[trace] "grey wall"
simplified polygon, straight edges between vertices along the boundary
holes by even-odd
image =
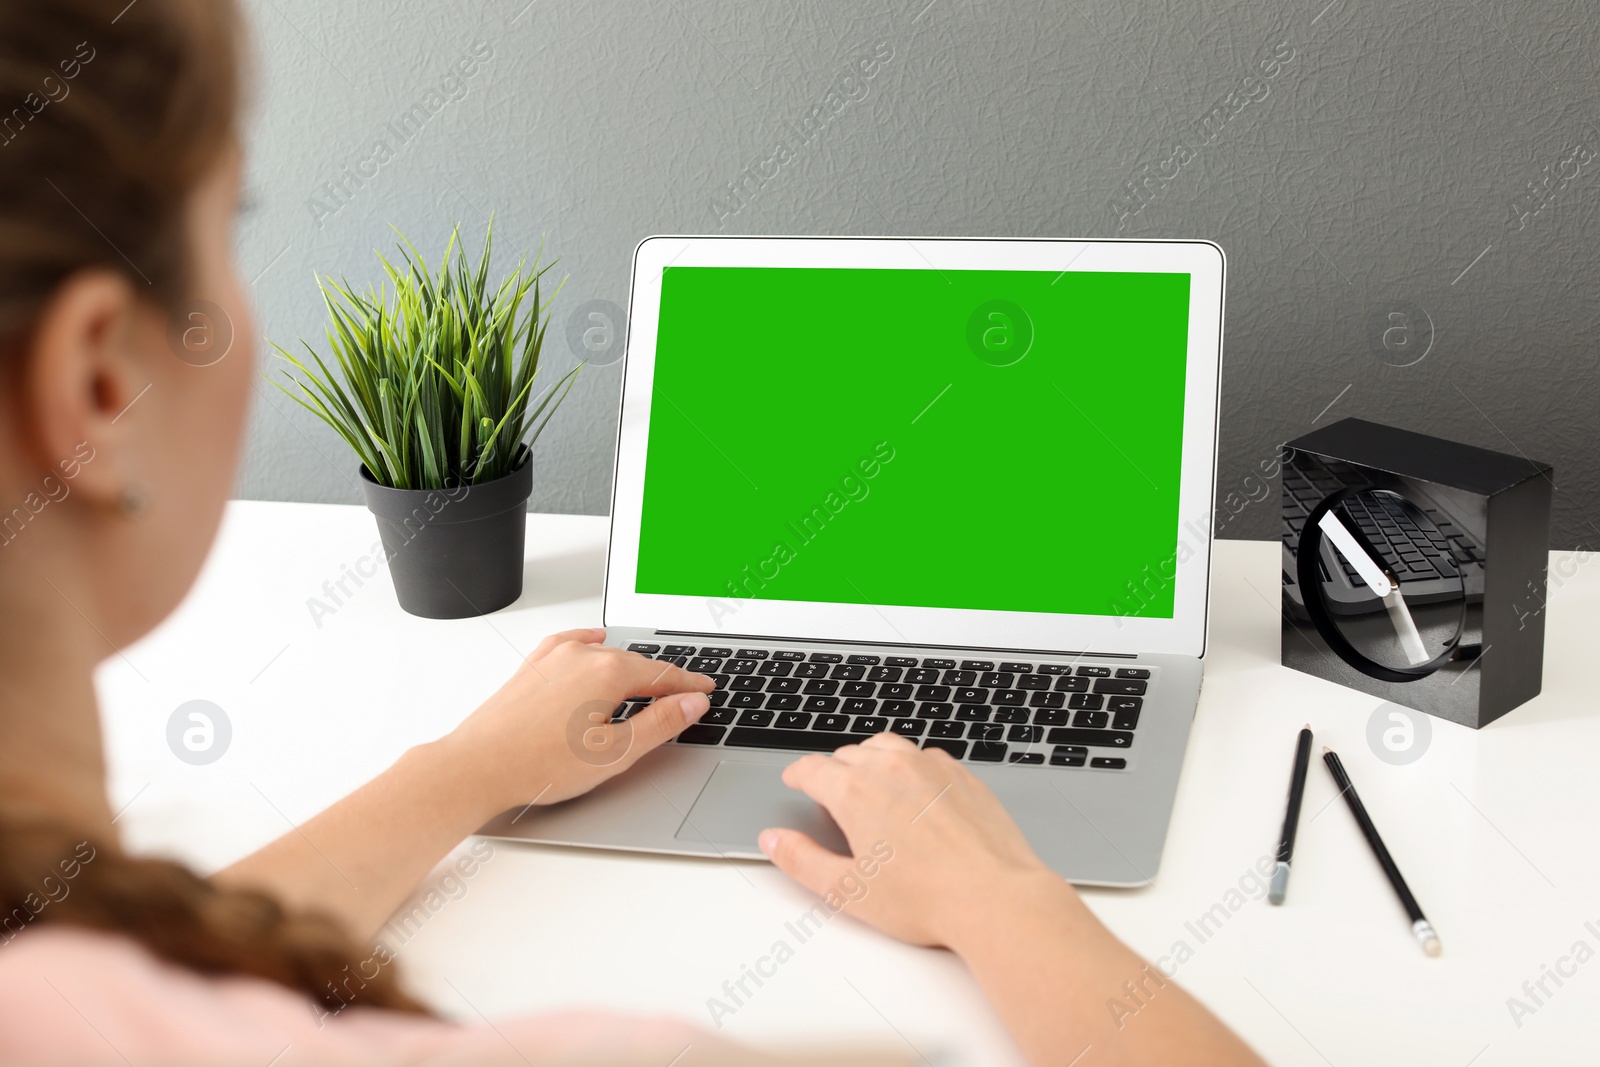
[[[409,0],[405,3],[250,0],[260,56],[250,175],[259,206],[240,228],[240,254],[258,302],[263,335],[279,342],[321,337],[312,270],[373,279],[372,248],[391,245],[391,221],[428,250],[441,248],[452,219],[476,235],[493,209],[506,253],[547,243],[571,278],[555,309],[551,369],[571,367],[564,317],[587,299],[625,304],[632,247],[650,232],[1210,237],[1226,249],[1230,265],[1219,496],[1241,500],[1277,443],[1344,415],[1364,416],[1555,464],[1555,546],[1600,546],[1600,481],[1594,468],[1600,159],[1600,18],[1577,0],[1473,0],[1132,3],[1110,0],[1040,2],[651,0]],[[352,460],[331,433],[263,384],[239,493],[245,497],[356,502]],[[608,508],[619,369],[587,371],[540,446],[535,509],[600,513]],[[809,144],[793,132],[857,56],[884,41],[894,55]],[[727,188],[787,136],[796,153],[738,205]],[[1268,500],[1219,519],[1225,536],[1275,537],[1276,506]],[[341,202],[321,188],[370,157],[382,138],[394,155]],[[433,90],[439,107],[408,145],[385,129]],[[443,79],[481,41],[493,52],[447,99]]]

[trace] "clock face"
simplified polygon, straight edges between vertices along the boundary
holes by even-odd
[[[1482,600],[1482,539],[1466,533],[1458,502],[1435,499],[1428,485],[1347,464],[1331,463],[1300,452],[1284,465],[1285,592],[1341,659],[1364,674],[1387,681],[1412,681],[1428,676],[1452,661],[1476,656],[1475,636],[1468,641],[1469,604]]]

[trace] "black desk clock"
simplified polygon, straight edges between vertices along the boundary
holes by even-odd
[[[1345,419],[1288,443],[1283,450],[1283,611],[1282,664],[1476,729],[1539,694],[1542,677],[1543,629],[1552,467],[1532,461],[1356,419]]]

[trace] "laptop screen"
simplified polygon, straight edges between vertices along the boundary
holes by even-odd
[[[698,597],[1173,618],[1190,297],[1188,273],[673,266],[663,272],[645,467],[635,592]]]

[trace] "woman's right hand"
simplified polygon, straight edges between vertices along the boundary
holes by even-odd
[[[786,767],[783,781],[824,806],[843,831],[855,858],[828,851],[800,830],[769,829],[760,836],[761,849],[781,869],[820,896],[836,895],[850,914],[901,940],[924,945],[940,945],[959,950],[967,935],[980,936],[981,921],[995,910],[1036,894],[1057,897],[1071,889],[1039,860],[1014,822],[989,788],[941,749],[921,749],[903,737],[886,733],[828,755],[811,754]]]

